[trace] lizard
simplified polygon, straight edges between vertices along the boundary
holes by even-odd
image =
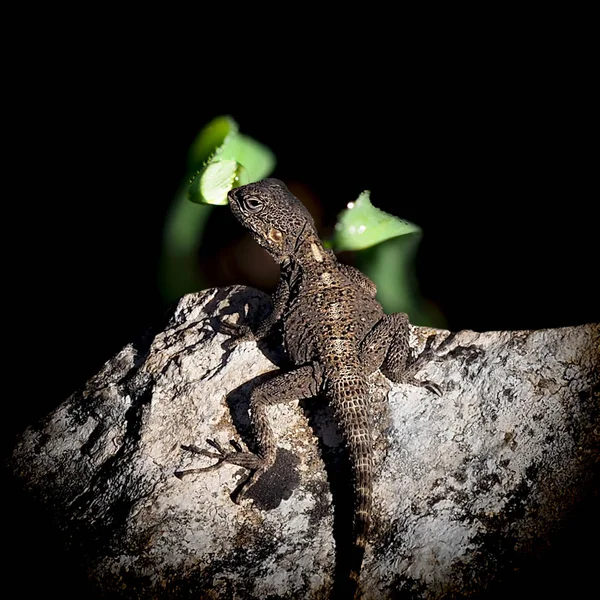
[[[251,423],[257,452],[245,452],[239,444],[234,444],[234,452],[226,452],[215,440],[207,440],[216,452],[187,446],[183,448],[217,459],[216,463],[208,467],[178,471],[177,476],[215,469],[226,462],[247,468],[250,474],[239,489],[235,501],[240,503],[257,480],[275,463],[276,441],[267,416],[267,407],[272,404],[321,396],[328,399],[345,444],[351,468],[353,500],[352,546],[348,579],[349,595],[360,596],[359,579],[373,511],[373,465],[372,428],[370,423],[368,377],[378,369],[394,382],[423,386],[440,394],[438,385],[414,378],[427,352],[415,359],[409,347],[409,319],[405,313],[385,314],[376,297],[376,285],[356,268],[338,261],[334,253],[322,245],[311,214],[280,180],[271,178],[234,188],[227,195],[234,216],[280,266],[280,277],[272,298],[272,310],[253,330],[247,325],[236,325],[239,336],[236,342],[264,339],[277,326],[281,327],[284,345],[293,367],[258,385],[250,394]]]

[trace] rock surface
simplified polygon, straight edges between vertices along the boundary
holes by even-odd
[[[14,451],[11,467],[26,492],[49,509],[96,586],[105,596],[129,598],[328,598],[334,582],[336,560],[342,555],[349,514],[344,452],[329,409],[321,399],[272,407],[271,414],[280,449],[276,466],[244,505],[235,505],[229,497],[244,470],[232,465],[178,479],[175,470],[210,465],[212,460],[182,450],[181,445],[204,446],[206,439],[251,441],[248,410],[249,391],[286,359],[275,340],[265,344],[245,343],[235,346],[229,336],[219,332],[219,319],[255,318],[269,308],[269,297],[249,288],[233,287],[184,296],[164,328],[121,350],[96,376],[39,424],[26,429]],[[435,335],[436,358],[417,375],[443,387],[441,398],[422,388],[391,384],[379,373],[372,378],[376,462],[374,496],[375,515],[361,580],[365,599],[402,598],[427,599],[458,598],[486,590],[550,543],[571,511],[598,492],[595,476],[600,456],[600,404],[599,400],[600,326],[594,324],[552,330],[478,333],[412,328],[413,347],[422,348],[428,335]]]

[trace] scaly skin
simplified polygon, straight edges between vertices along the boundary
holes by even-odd
[[[237,497],[239,503],[248,490],[276,460],[276,442],[267,417],[266,408],[272,404],[323,395],[330,401],[348,451],[353,477],[353,549],[350,570],[350,589],[358,594],[358,581],[371,520],[373,479],[373,459],[367,378],[379,367],[392,381],[435,387],[412,378],[417,366],[412,359],[408,343],[408,317],[401,313],[386,316],[375,298],[376,287],[368,278],[352,267],[339,263],[332,252],[324,248],[317,234],[313,220],[306,208],[278,180],[268,179],[232,190],[229,194],[231,210],[240,222],[280,266],[281,276],[273,298],[273,311],[253,332],[243,328],[240,340],[261,339],[278,323],[282,324],[284,344],[295,369],[277,375],[253,390],[250,402],[257,453],[239,451],[227,454],[217,443],[211,443],[219,452],[199,451],[205,455],[216,457],[218,461],[211,469],[228,462],[247,467],[251,473]],[[178,475],[205,470],[195,469],[177,473]]]

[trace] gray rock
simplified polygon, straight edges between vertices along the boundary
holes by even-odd
[[[334,583],[336,559],[343,555],[349,510],[343,446],[329,409],[323,400],[272,406],[271,414],[280,449],[274,471],[252,490],[251,499],[238,506],[229,497],[245,470],[232,465],[179,479],[173,474],[181,469],[211,465],[210,459],[182,450],[181,445],[204,446],[209,437],[225,445],[233,438],[251,444],[248,409],[249,390],[286,360],[276,341],[258,346],[249,342],[235,346],[228,335],[218,332],[220,317],[234,321],[239,313],[252,320],[269,308],[268,296],[247,287],[209,290],[183,297],[164,329],[126,346],[90,381],[40,423],[25,430],[14,451],[11,467],[25,489],[52,512],[101,593],[131,598],[327,598]],[[548,544],[568,514],[598,489],[593,475],[600,459],[599,324],[550,330],[476,333],[412,328],[413,347],[422,348],[428,336],[435,335],[436,358],[417,375],[443,387],[441,398],[424,388],[390,384],[380,373],[372,377],[376,459],[373,526],[361,578],[365,599],[399,598],[432,599],[461,597],[484,590]]]

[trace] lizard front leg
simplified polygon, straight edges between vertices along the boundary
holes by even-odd
[[[247,341],[259,341],[267,336],[281,317],[287,304],[290,294],[289,283],[285,278],[281,277],[275,290],[272,296],[272,311],[263,319],[258,324],[254,332],[251,327],[245,324],[234,324],[221,321],[221,327],[224,332],[239,336],[235,340],[235,345]]]
[[[203,455],[215,458],[219,461],[210,467],[180,471],[174,474],[180,478],[187,474],[213,470],[226,462],[250,469],[250,473],[237,494],[235,500],[238,504],[264,472],[274,464],[276,456],[276,441],[268,419],[267,408],[275,404],[314,397],[319,393],[322,383],[322,374],[319,366],[310,364],[300,367],[292,371],[280,374],[257,386],[251,393],[250,402],[251,421],[256,448],[256,453],[242,451],[238,444],[235,452],[226,453],[217,442],[208,441],[218,452],[201,450],[193,446],[184,448]]]
[[[437,384],[427,381],[422,381],[415,378],[416,373],[426,361],[430,360],[432,355],[431,347],[432,337],[429,338],[424,350],[416,359],[409,345],[409,325],[408,316],[403,313],[393,313],[382,317],[366,335],[359,348],[361,359],[368,373],[373,373],[378,367],[390,379],[395,382],[424,387],[441,396],[442,390]]]

